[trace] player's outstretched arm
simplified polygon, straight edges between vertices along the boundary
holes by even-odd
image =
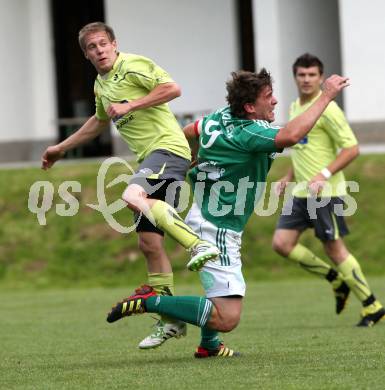
[[[120,116],[125,115],[130,112],[151,107],[157,106],[161,104],[166,103],[180,96],[181,94],[181,90],[178,84],[174,82],[167,82],[169,83],[164,83],[157,86],[145,96],[136,100],[132,100],[126,103],[116,103],[110,104],[106,111],[107,114],[110,118],[114,118]]]
[[[195,166],[197,161],[197,157],[199,146],[199,134],[198,130],[197,125],[196,123],[191,123],[187,125],[183,128],[183,130],[184,134],[189,144],[191,152],[192,158],[192,162],[191,166]]]
[[[54,163],[63,157],[66,151],[75,148],[80,145],[94,138],[100,134],[108,125],[109,121],[103,121],[98,119],[94,116],[93,116],[87,120],[87,121],[80,129],[60,143],[59,144],[48,147],[43,154],[41,159],[42,163],[41,167],[45,170],[52,167]]]
[[[324,83],[322,92],[319,98],[303,113],[289,122],[288,124],[279,131],[275,139],[276,147],[282,148],[294,145],[298,142],[311,130],[330,102],[346,87],[350,85],[348,78],[337,75],[331,75]]]
[[[199,133],[197,133],[196,126],[194,123],[190,123],[183,128],[183,132],[188,142],[193,141],[191,140],[196,141],[199,137]]]

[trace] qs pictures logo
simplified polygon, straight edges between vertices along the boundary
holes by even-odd
[[[127,208],[127,204],[122,199],[118,199],[108,204],[106,196],[106,191],[114,186],[123,182],[127,185],[135,172],[131,166],[123,159],[116,157],[112,157],[105,160],[101,165],[99,169],[96,181],[97,204],[87,204],[86,206],[91,208],[101,213],[108,224],[115,230],[121,233],[129,233],[134,230],[139,220],[131,226],[124,226],[118,222],[114,215],[124,208]],[[47,225],[46,213],[50,211],[53,205],[55,190],[54,185],[48,181],[37,181],[30,187],[28,201],[28,208],[30,212],[36,214],[39,225]],[[66,181],[61,183],[58,189],[58,195],[65,202],[56,204],[55,210],[57,215],[65,217],[77,215],[79,208],[79,200],[71,193],[81,193],[81,183],[74,181]],[[110,182],[106,183],[106,178],[109,171],[113,165],[123,165],[132,174],[121,174]]]

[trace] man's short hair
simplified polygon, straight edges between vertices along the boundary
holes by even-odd
[[[321,76],[322,75],[323,75],[324,70],[324,66],[320,59],[312,54],[306,53],[296,59],[292,67],[293,73],[295,77],[298,67],[302,67],[306,68],[313,67],[313,66],[318,67]]]
[[[233,78],[226,83],[226,88],[228,93],[226,98],[229,104],[232,113],[235,117],[246,118],[247,114],[243,106],[248,103],[254,103],[265,86],[272,86],[272,79],[270,73],[264,68],[262,68],[259,73],[255,73],[241,70],[241,71],[231,73],[232,77]]]
[[[78,40],[79,38],[79,44],[82,50],[84,51],[86,50],[85,43],[85,38],[87,34],[92,33],[98,32],[105,31],[109,38],[111,42],[115,40],[115,35],[113,29],[109,26],[102,22],[94,22],[86,25],[79,31]]]

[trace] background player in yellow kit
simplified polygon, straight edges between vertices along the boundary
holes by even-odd
[[[338,315],[344,308],[350,289],[363,305],[361,316],[358,326],[372,326],[385,316],[385,310],[373,294],[357,260],[349,251],[344,243],[343,238],[348,232],[343,216],[336,212],[338,208],[342,209],[343,197],[346,193],[345,179],[342,170],[360,154],[357,141],[342,111],[333,100],[328,106],[309,134],[292,149],[292,167],[284,178],[279,181],[278,192],[282,193],[288,184],[294,180],[298,183],[304,183],[293,190],[293,200],[284,205],[273,239],[273,248],[281,255],[301,265],[305,270],[323,277],[331,283],[336,297],[336,310]],[[294,118],[306,110],[321,95],[321,84],[323,80],[323,64],[316,56],[305,54],[298,58],[293,65],[293,72],[299,95],[298,99],[292,103],[290,110],[290,119]],[[301,234],[306,228],[314,228],[316,237],[322,241],[325,252],[334,264],[337,270],[316,256],[307,248],[298,242]],[[316,203],[311,200],[317,200],[318,206],[314,207]]]

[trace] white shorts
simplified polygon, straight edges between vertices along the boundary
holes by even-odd
[[[208,261],[199,273],[202,284],[208,298],[219,297],[234,295],[244,296],[246,287],[241,268],[242,266],[240,251],[241,245],[241,233],[226,229],[220,228],[205,219],[196,203],[193,204],[185,220],[185,221],[201,238],[217,246],[221,252],[221,254],[216,261]]]

